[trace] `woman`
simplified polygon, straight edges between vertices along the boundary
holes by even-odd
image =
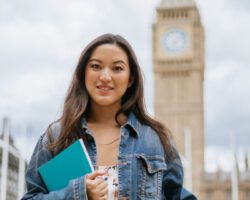
[[[171,139],[169,131],[161,124],[152,118],[146,113],[143,96],[143,82],[140,68],[132,48],[126,40],[119,35],[105,34],[92,41],[82,52],[66,97],[61,118],[49,126],[48,130],[40,137],[33,154],[26,174],[27,192],[22,199],[88,199],[93,200],[110,199],[181,199],[182,192],[183,170],[180,159]],[[96,170],[92,173],[70,181],[67,187],[58,191],[48,192],[36,169],[79,138],[83,139]]]

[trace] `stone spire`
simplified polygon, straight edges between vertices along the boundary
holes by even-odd
[[[1,136],[3,140],[9,137],[10,133],[10,120],[6,117],[4,117],[2,121],[2,135]]]
[[[248,155],[249,154],[245,153],[245,159],[244,157],[245,165],[245,169],[246,171],[250,169],[249,166],[249,162]]]
[[[196,0],[162,0],[159,6],[160,7],[165,7],[163,8],[167,7],[165,8],[170,7],[189,7],[196,6],[195,1]]]

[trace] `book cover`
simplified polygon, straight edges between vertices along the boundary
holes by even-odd
[[[94,169],[91,161],[82,139],[80,139],[75,142],[69,146],[49,161],[38,168],[39,173],[49,191],[53,191],[61,189],[67,186],[70,180],[80,177],[86,174],[94,171]]]

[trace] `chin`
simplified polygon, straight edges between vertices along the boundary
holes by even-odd
[[[116,104],[115,102],[96,102],[96,104],[100,106],[107,107],[112,106]]]
[[[99,99],[94,101],[96,105],[106,107],[117,105],[119,104],[120,106],[121,102],[119,101],[110,100],[106,99]]]

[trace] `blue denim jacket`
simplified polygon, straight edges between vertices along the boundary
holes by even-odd
[[[134,114],[130,114],[126,123],[120,128],[121,138],[119,150],[118,163],[119,199],[143,200],[176,200],[183,199],[192,200],[196,199],[194,196],[182,188],[183,178],[183,170],[179,156],[176,150],[172,155],[165,155],[163,147],[158,136],[152,128],[139,122]],[[49,141],[45,132],[45,134],[41,136],[36,146],[30,161],[26,174],[27,192],[22,199],[23,200],[29,199],[36,200],[59,200],[63,199],[68,200],[87,200],[88,198],[86,192],[85,177],[80,177],[70,181],[68,186],[58,191],[48,192],[38,173],[37,168],[49,160],[54,156],[45,148]],[[86,132],[89,145],[87,147],[89,154],[94,166],[96,163],[96,146],[92,134],[88,128],[85,119],[83,118],[82,123],[82,127]],[[59,137],[60,127],[60,123],[55,123],[52,127],[52,133],[54,138]]]

